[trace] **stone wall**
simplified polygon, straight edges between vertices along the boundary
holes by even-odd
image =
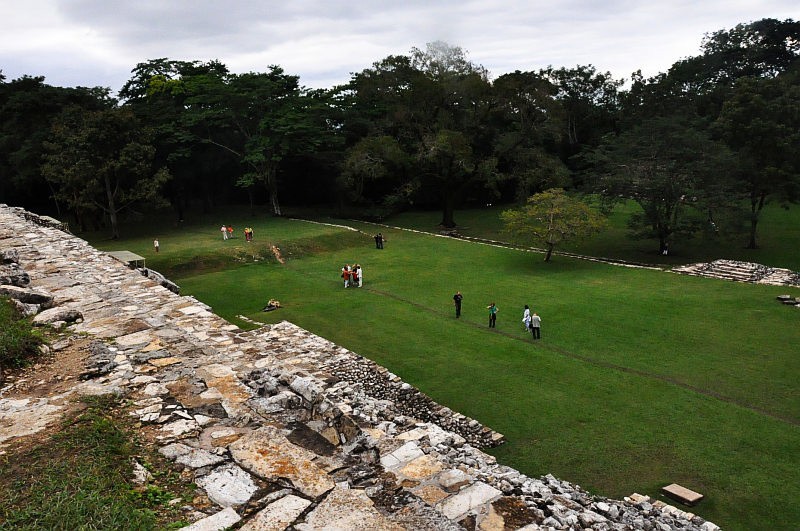
[[[245,530],[268,529],[477,529],[716,530],[716,525],[671,506],[637,494],[620,501],[590,495],[578,487],[550,476],[531,478],[499,463],[479,447],[501,443],[503,436],[441,405],[375,363],[285,321],[246,332],[215,315],[208,306],[192,298],[175,294],[36,215],[0,205],[0,250],[30,282],[6,291],[19,300],[31,292],[48,297],[46,304],[24,302],[27,311],[44,315],[43,305],[59,312],[39,321],[65,327],[74,338],[52,346],[56,356],[70,341],[89,341],[84,372],[67,393],[45,398],[5,397],[13,392],[13,385],[0,389],[0,425],[25,427],[0,436],[0,446],[15,437],[30,434],[57,420],[69,400],[79,395],[113,393],[127,397],[143,437],[158,445],[161,453],[188,471],[211,502],[209,506],[183,506],[190,529],[211,530],[236,525]]]

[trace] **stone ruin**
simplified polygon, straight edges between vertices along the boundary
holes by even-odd
[[[800,273],[786,269],[769,267],[761,264],[732,260],[721,259],[708,263],[699,263],[675,267],[672,271],[684,274],[741,282],[755,283],[782,286],[800,286]]]
[[[68,393],[46,398],[6,398],[14,384],[0,388],[0,425],[14,427],[0,434],[0,446],[16,437],[32,434],[57,421],[67,401],[82,395],[116,394],[131,402],[130,414],[138,420],[142,436],[156,444],[162,454],[190,473],[210,503],[199,508],[184,500],[182,508],[192,530],[242,529],[497,530],[522,529],[665,530],[712,531],[719,527],[691,513],[636,493],[619,501],[595,495],[550,475],[533,478],[500,463],[480,449],[502,443],[503,435],[437,403],[383,367],[286,321],[247,332],[215,315],[211,308],[191,297],[177,295],[66,232],[55,222],[0,204],[0,293],[10,297],[39,323],[62,327],[69,335],[52,346],[55,356],[72,342],[91,339],[86,351],[85,369]],[[138,481],[147,482],[147,471],[138,464]]]

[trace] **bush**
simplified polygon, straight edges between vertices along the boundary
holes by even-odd
[[[33,358],[39,354],[39,348],[45,341],[40,332],[34,328],[30,320],[23,317],[9,299],[0,296],[0,369],[7,367],[22,367],[29,363]]]

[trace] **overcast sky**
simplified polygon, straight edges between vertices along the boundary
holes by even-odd
[[[800,20],[799,0],[547,0],[377,0],[373,1],[301,0],[0,0],[0,68],[8,81],[26,74],[45,77],[48,84],[59,86],[106,86],[117,92],[128,79],[135,64],[162,57],[177,60],[220,60],[233,72],[266,72],[268,65],[277,64],[307,87],[328,88],[348,81],[352,72],[357,72],[390,55],[408,54],[412,47],[425,48],[426,43],[442,40],[466,50],[469,59],[486,67],[494,78],[511,71],[592,64],[599,70],[626,79],[638,68],[647,76],[666,71],[677,59],[698,54],[703,34],[764,18]]]

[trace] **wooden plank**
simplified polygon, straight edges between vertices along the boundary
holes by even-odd
[[[699,502],[703,497],[703,495],[674,483],[662,488],[663,493],[676,500],[687,505],[692,506]]]

